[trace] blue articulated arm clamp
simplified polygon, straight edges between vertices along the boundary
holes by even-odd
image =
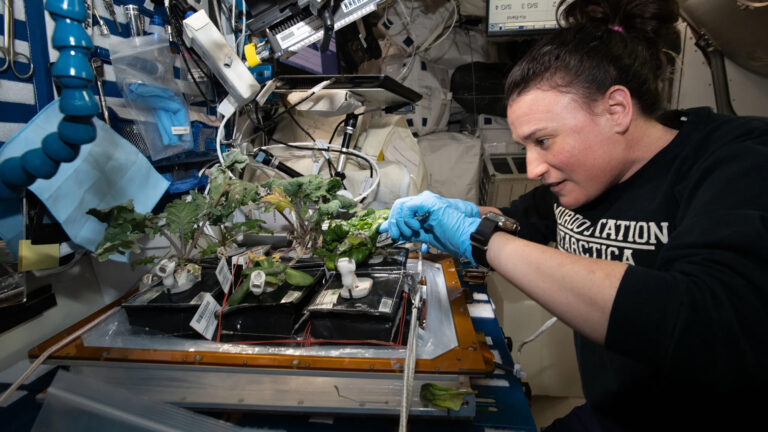
[[[87,12],[82,0],[47,0],[45,6],[55,24],[51,45],[59,52],[59,57],[52,68],[53,79],[61,86],[60,109],[64,117],[59,124],[57,133],[51,133],[44,138],[41,147],[29,150],[19,157],[11,157],[0,162],[0,200],[14,200],[22,196],[25,188],[29,186],[38,178],[48,179],[54,176],[62,162],[71,162],[78,156],[81,145],[94,141],[96,137],[96,128],[92,119],[99,111],[99,106],[90,88],[94,78],[89,62],[89,56],[94,44],[81,24],[86,20]]]

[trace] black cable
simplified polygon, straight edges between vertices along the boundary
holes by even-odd
[[[317,142],[315,138],[301,125],[292,113],[288,108],[284,101],[282,102],[285,108],[284,112],[287,112],[289,116],[292,120],[312,141],[313,142]]]
[[[252,109],[246,108],[246,113],[250,118],[253,123],[258,123],[261,129],[263,136],[266,136],[266,129],[264,128],[264,124],[260,117],[253,118],[257,116],[253,113]],[[327,164],[329,176],[332,177],[334,176],[333,172],[336,172],[336,169],[333,163],[329,157],[326,157]],[[290,147],[292,145],[284,144]],[[323,154],[324,158],[326,156]],[[269,138],[273,140],[275,139]],[[322,150],[323,149],[317,149]]]
[[[514,374],[515,372],[514,368],[504,365],[501,363],[496,362],[494,363],[496,367],[497,368],[507,372]]]
[[[339,128],[345,121],[345,119],[342,119],[336,126],[333,131],[328,142],[330,144],[332,144],[333,138],[334,140],[335,135]]]
[[[343,153],[361,160],[365,161],[369,168],[369,176],[373,179],[373,165],[368,159],[361,156],[355,153],[341,149],[337,149],[329,148],[323,151],[328,151],[338,153]],[[293,144],[290,144],[274,138],[270,136],[270,141],[273,141],[279,144],[292,148],[304,150],[320,150],[315,147],[298,146]]]
[[[181,56],[183,61],[192,80],[199,93],[203,98],[208,106],[216,106],[217,104],[213,102],[206,96],[196,78],[186,58],[183,51],[187,48],[180,47],[182,50]]]
[[[183,18],[185,11],[183,7],[179,5],[176,1],[172,1],[169,6],[168,15],[169,23],[173,37],[178,42],[182,52],[180,53],[183,61],[198,91],[205,101],[208,106],[217,106],[218,104],[215,97],[213,103],[203,91],[188,62],[187,55],[192,59],[198,69],[203,72],[211,83],[213,83],[213,79],[206,69],[206,67],[201,66],[196,57],[199,56],[185,42],[183,38]]]

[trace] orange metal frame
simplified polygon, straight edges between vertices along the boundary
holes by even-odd
[[[192,353],[187,351],[84,346],[82,338],[78,337],[48,357],[55,360],[71,360],[189,365],[222,366],[252,368],[272,368],[372,372],[402,372],[405,363],[403,358],[355,358],[293,355],[228,353],[199,351]],[[483,374],[490,374],[494,369],[494,358],[487,345],[483,334],[475,332],[453,259],[445,256],[426,256],[425,258],[442,264],[458,342],[458,346],[433,359],[416,359],[416,371],[422,373]],[[49,348],[127,299],[133,292],[129,294],[73,325],[29,351],[30,358],[38,357]]]

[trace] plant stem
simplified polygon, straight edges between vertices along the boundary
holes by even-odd
[[[173,238],[171,234],[164,228],[160,228],[160,231],[161,235],[167,239],[179,258],[181,258],[183,252],[182,250]]]
[[[190,242],[188,250],[186,251],[187,255],[184,256],[191,256],[202,234],[207,223],[209,218],[207,213],[197,230],[191,242]]]
[[[194,251],[207,223],[210,218],[210,213],[206,213],[204,218],[197,229],[195,234],[186,251],[185,257],[190,256]],[[226,184],[215,198],[211,204],[212,208],[216,207],[221,199],[224,195],[232,187],[228,184]]]
[[[292,221],[281,211],[280,210],[276,210],[286,221],[291,227],[294,232],[297,232],[296,227]]]

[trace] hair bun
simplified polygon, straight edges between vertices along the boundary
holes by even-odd
[[[572,27],[583,26],[594,31],[609,31],[618,27],[628,36],[641,38],[653,43],[660,43],[663,48],[678,49],[669,45],[678,42],[675,25],[678,19],[679,8],[676,0],[574,0],[570,3],[566,0],[561,0],[558,8],[562,9],[561,24],[565,27]]]

